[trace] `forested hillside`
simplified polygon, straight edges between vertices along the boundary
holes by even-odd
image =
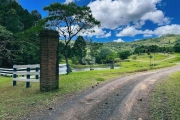
[[[118,50],[132,50],[132,51],[136,49],[134,48],[141,46],[145,46],[156,45],[160,47],[174,47],[175,44],[179,41],[180,41],[180,35],[169,34],[158,38],[151,38],[140,40],[135,41],[131,42],[118,42],[120,43],[114,42],[104,43],[104,46],[107,47],[108,47],[112,49],[117,51]]]
[[[38,63],[39,61],[39,42],[38,35],[40,28],[40,26],[38,29],[38,23],[41,19],[41,17],[40,13],[36,10],[34,10],[30,12],[28,10],[21,8],[23,7],[14,0],[0,0],[0,45],[1,43],[0,50],[0,66],[8,67],[12,67],[13,64],[27,64]]]

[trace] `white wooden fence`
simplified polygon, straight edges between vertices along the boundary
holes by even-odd
[[[30,82],[39,82],[39,68],[40,68],[39,64],[35,64],[37,65],[13,65],[13,86],[16,86],[18,80],[19,81],[25,81],[26,83],[26,88],[30,87]],[[26,71],[19,71],[22,69],[26,69]],[[22,75],[20,76],[27,76],[25,77],[18,77],[18,76]]]
[[[24,81],[26,82],[26,86],[27,88],[30,87],[30,82],[39,82],[40,72],[40,65],[38,64],[34,64],[36,65],[14,65],[13,68],[14,69],[0,68],[0,74],[4,76],[12,76],[13,78],[13,86],[16,86],[18,80],[19,81]],[[59,64],[59,74],[66,74],[67,72],[67,68],[66,64]]]
[[[0,68],[0,75],[3,76],[11,76],[12,78],[13,70],[14,69],[4,68]]]

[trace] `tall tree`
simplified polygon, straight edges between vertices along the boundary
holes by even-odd
[[[41,16],[37,10],[33,10],[31,13],[27,10],[22,8],[22,6],[15,1],[17,0],[0,0],[0,25],[4,26],[8,30],[13,33],[23,32],[21,31],[26,30],[33,26],[37,23],[37,21],[41,19]]]
[[[100,50],[100,49],[103,45],[103,43],[93,42],[91,38],[88,42],[87,40],[87,45],[89,48],[89,54],[91,58],[92,61],[93,57],[96,58],[97,55]]]
[[[77,57],[79,61],[80,64],[83,64],[83,59],[86,55],[86,42],[82,36],[78,36],[76,40],[72,49],[73,52],[72,55]]]
[[[15,54],[13,54],[15,50],[14,45],[16,41],[15,40],[12,33],[9,31],[4,28],[6,27],[2,27],[0,24],[0,59],[2,66],[10,67],[10,63],[12,62],[14,55]]]
[[[66,51],[68,45],[74,36],[81,32],[93,32],[92,28],[97,25],[100,25],[100,22],[95,19],[92,15],[90,8],[91,7],[83,6],[79,6],[72,2],[72,3],[65,4],[61,4],[57,2],[55,3],[48,5],[50,6],[44,7],[44,11],[45,10],[49,12],[49,16],[45,19],[47,20],[46,27],[49,27],[50,29],[54,29],[59,31],[60,37],[60,39],[65,41],[65,44],[64,51]],[[68,65],[68,57],[67,52],[65,56],[67,67]]]
[[[114,69],[114,61],[117,56],[115,52],[114,52],[110,53],[110,54],[106,56],[107,60],[111,61],[112,65],[111,63],[111,69]]]

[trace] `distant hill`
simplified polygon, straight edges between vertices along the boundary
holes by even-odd
[[[102,47],[107,47],[115,51],[124,50],[131,50],[133,51],[136,47],[144,45],[145,46],[156,45],[160,47],[165,46],[165,47],[174,46],[177,40],[180,40],[180,35],[168,34],[169,35],[162,36],[158,38],[151,38],[140,40],[135,41],[131,42],[112,42],[104,43],[104,46]]]

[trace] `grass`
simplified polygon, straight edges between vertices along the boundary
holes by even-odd
[[[152,57],[152,62],[156,62],[162,60],[163,60],[173,55],[164,54],[154,53],[156,54],[151,54],[153,58]],[[137,55],[137,60],[144,61],[145,62],[149,62],[150,60],[149,55],[145,54],[142,55],[138,56]]]
[[[152,118],[155,120],[163,119],[172,120],[179,120],[180,118],[180,91],[180,82],[179,77],[180,79],[180,73],[179,72],[172,74],[170,77],[165,80],[162,81],[157,84],[155,90],[152,95],[151,106],[152,114]]]
[[[48,109],[53,104],[57,104],[64,96],[85,90],[85,89],[90,88],[98,83],[104,82],[110,80],[117,78],[125,74],[130,73],[142,71],[150,70],[150,67],[148,62],[144,62],[133,61],[129,62],[121,62],[121,66],[119,69],[99,70],[79,72],[70,73],[69,75],[60,75],[59,81],[60,87],[60,89],[52,92],[49,92],[43,93],[39,91],[39,83],[31,83],[31,88],[25,88],[25,82],[17,82],[17,86],[12,87],[12,78],[8,77],[4,77],[0,76],[0,118],[1,120],[12,119],[19,119],[19,117],[26,115],[30,112],[36,112],[41,111],[45,109]],[[151,69],[156,69],[164,67],[173,66],[178,61],[180,61],[180,57],[177,57],[172,59],[158,63],[157,67],[153,65]],[[176,54],[176,56],[180,56],[179,54]]]
[[[90,67],[88,68],[92,67],[94,68],[101,67],[107,67],[107,65],[103,64],[99,64],[95,65],[71,65],[72,68],[85,68]]]

